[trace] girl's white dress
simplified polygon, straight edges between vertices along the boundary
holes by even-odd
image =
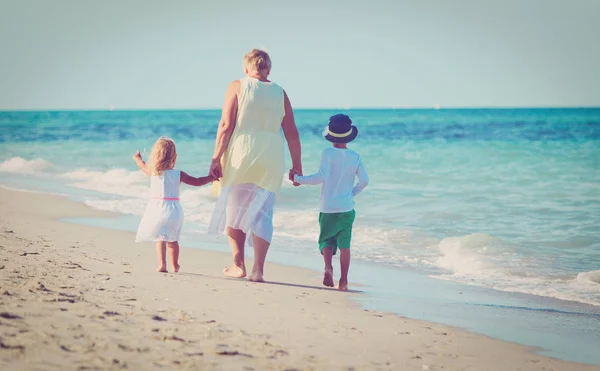
[[[179,201],[180,185],[180,170],[165,170],[159,177],[154,175],[150,177],[151,185],[149,199],[145,213],[140,223],[136,237],[136,242],[149,241],[159,241],[174,242],[179,240],[180,233],[184,218],[183,210]]]

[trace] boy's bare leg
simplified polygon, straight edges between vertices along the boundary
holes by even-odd
[[[254,263],[251,274],[249,275],[248,280],[255,282],[264,282],[263,273],[264,275],[264,266],[267,253],[270,246],[270,243],[254,234],[252,234],[254,250]]]
[[[348,273],[350,264],[351,256],[349,247],[344,249],[340,249],[340,255],[341,275],[338,288],[342,291],[348,291]]]
[[[159,272],[167,272],[166,265],[166,242],[162,241],[156,241],[156,249],[158,261],[159,264],[157,270]]]
[[[325,265],[325,269],[323,281],[323,285],[329,287],[334,287],[332,259],[333,255],[333,247],[323,247],[322,254],[324,259]]]
[[[224,268],[223,273],[226,276],[236,278],[242,278],[246,276],[246,272],[244,254],[245,242],[246,238],[246,234],[241,230],[228,227],[227,230],[227,234],[229,238],[229,242],[232,250],[233,262],[233,266]]]
[[[180,268],[180,266],[178,262],[179,256],[179,246],[177,241],[173,242],[168,242],[167,245],[169,249],[169,252],[171,263],[172,268],[174,272],[178,272]]]

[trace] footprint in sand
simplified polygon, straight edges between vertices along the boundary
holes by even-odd
[[[22,252],[24,253],[20,254],[20,256],[35,255],[40,255],[39,253],[35,252]]]
[[[21,352],[22,354],[25,350],[25,346],[21,345],[14,345],[6,344],[2,342],[0,342],[0,349],[13,350],[17,350]]]
[[[60,349],[67,352],[72,352],[72,350],[67,347],[68,346],[62,345],[61,344]]]
[[[195,352],[193,353],[184,353],[184,355],[189,356],[202,356],[205,354],[201,352]]]
[[[130,347],[126,345],[120,344],[118,344],[119,349],[129,352],[134,352],[143,353],[151,351],[149,350],[151,349],[147,347],[141,348],[140,347],[134,348]]]
[[[70,261],[64,264],[68,265],[64,268],[71,269],[83,269],[85,270],[80,264],[73,262]]]
[[[235,351],[220,351],[216,353],[217,355],[232,356],[240,356],[250,358],[254,358],[254,356],[250,354],[244,353],[239,352],[234,350]]]
[[[22,319],[24,318],[18,315],[6,312],[1,312],[0,315],[1,318],[8,319]]]
[[[273,355],[272,355],[268,357],[273,359],[284,356],[288,356],[289,354],[289,353],[283,350],[276,350]]]

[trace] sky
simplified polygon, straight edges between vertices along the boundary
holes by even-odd
[[[0,0],[0,110],[117,109],[189,109],[220,108],[229,82],[243,77],[242,62],[244,54],[253,48],[262,48],[270,53],[273,63],[271,79],[283,87],[295,108],[331,108],[498,107],[600,106],[600,0],[432,0],[304,1],[122,0]]]

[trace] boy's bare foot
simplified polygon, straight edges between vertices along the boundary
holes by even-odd
[[[333,270],[331,269],[327,269],[326,267],[324,274],[323,281],[323,285],[329,287],[334,287],[333,274]]]
[[[223,274],[228,277],[235,278],[242,278],[246,276],[246,270],[235,265],[231,267],[225,267],[223,271]]]
[[[160,266],[157,268],[157,272],[164,273],[168,273],[167,268],[166,270],[166,266]]]
[[[176,274],[180,269],[180,265],[173,265],[172,268],[172,269]]]
[[[346,280],[341,280],[341,278],[339,282],[338,289],[341,291],[348,291],[348,284]]]
[[[254,272],[253,272],[249,275],[248,280],[254,282],[264,282],[263,273],[261,272],[256,271]]]

